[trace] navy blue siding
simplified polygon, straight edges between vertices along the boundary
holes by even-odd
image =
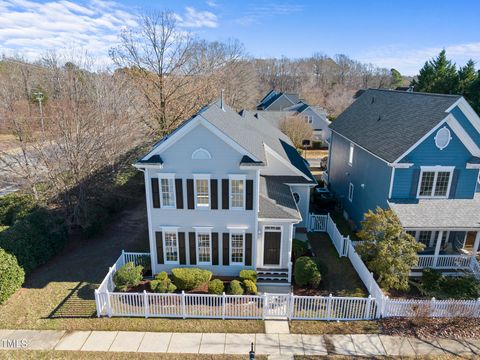
[[[332,132],[332,140],[330,145],[329,174],[329,186],[332,192],[341,198],[345,209],[352,220],[359,226],[364,217],[364,215],[369,209],[373,210],[378,206],[384,208],[388,207],[387,201],[390,184],[391,168],[383,161],[375,157],[357,146],[355,146],[352,167],[348,163],[350,142],[337,134]],[[348,201],[348,194],[350,181],[354,186],[353,202]],[[366,185],[362,188],[362,184]]]

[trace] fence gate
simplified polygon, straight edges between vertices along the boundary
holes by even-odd
[[[265,318],[287,318],[289,313],[289,304],[290,294],[265,294],[264,311]]]

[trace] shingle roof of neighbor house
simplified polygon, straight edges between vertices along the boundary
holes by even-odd
[[[396,160],[447,116],[446,110],[462,97],[458,95],[448,95],[376,89],[367,89],[330,125],[331,129],[388,162],[392,162]]]
[[[480,228],[480,194],[478,194],[472,199],[431,199],[409,200],[397,200],[389,202],[390,208],[396,213],[399,218],[401,223],[404,228],[429,229],[439,229],[443,228],[456,229]]]
[[[289,186],[285,184],[285,180],[283,177],[271,176],[262,176],[260,178],[260,188],[259,211],[259,218],[269,218],[301,220],[301,216]]]
[[[273,90],[272,90],[265,96],[257,106],[257,108],[261,107],[265,109],[278,99],[280,97],[283,95],[286,97],[294,104],[298,103],[300,99],[299,98],[298,94],[294,93],[282,93],[284,92],[276,93],[275,91],[275,95],[272,96],[265,101],[265,100],[268,96]]]

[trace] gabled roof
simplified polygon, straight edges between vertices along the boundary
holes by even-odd
[[[298,94],[294,93],[287,93],[282,92],[278,93],[273,90],[271,90],[260,102],[257,106],[257,109],[266,109],[273,103],[278,99],[283,96],[284,96],[293,104],[294,104],[298,103],[300,99],[299,98]],[[269,97],[269,95],[273,92],[274,95]]]
[[[332,130],[388,162],[394,162],[431,130],[448,115],[446,111],[462,96],[456,95],[449,95],[374,89],[367,89],[329,126]]]
[[[173,132],[157,143],[152,150],[136,164],[140,165],[141,161],[155,153],[155,149],[164,144],[167,140],[171,138],[184,127],[196,119],[203,119],[212,125],[224,135],[228,137],[245,150],[245,155],[251,154],[250,159],[259,165],[268,163],[266,155],[267,147],[272,150],[310,181],[316,183],[315,179],[311,173],[305,160],[300,156],[288,137],[277,128],[267,121],[261,121],[253,114],[247,111],[242,111],[243,117],[225,104],[222,109],[219,99],[200,110],[197,115],[183,123]]]

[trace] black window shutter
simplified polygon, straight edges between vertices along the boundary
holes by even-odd
[[[176,205],[177,209],[183,209],[183,184],[182,179],[175,179],[175,183],[176,201]]]
[[[156,208],[160,208],[160,201],[159,186],[159,182],[158,178],[151,178],[151,186],[153,203],[153,207]]]
[[[189,239],[190,265],[195,265],[196,263],[196,249],[195,232],[189,232]]]
[[[217,179],[212,179],[210,180],[211,196],[211,209],[218,209],[218,190]]]
[[[252,210],[253,208],[253,180],[246,180],[246,210]]]
[[[218,242],[219,244],[218,237],[218,233],[212,233],[212,265],[218,265],[219,263],[219,249]]]
[[[223,265],[229,265],[229,233],[223,233]]]
[[[454,169],[452,176],[452,179],[451,184],[449,197],[450,199],[455,198],[458,182],[459,173],[459,169]]]
[[[161,232],[155,232],[156,244],[157,258],[157,262],[158,264],[162,264],[164,263],[163,246],[163,233]]]
[[[229,180],[227,179],[222,179],[222,209],[229,209]]]
[[[188,209],[194,209],[194,188],[193,179],[187,179],[187,203]]]
[[[183,265],[187,264],[186,263],[186,256],[185,237],[185,233],[183,232],[179,232],[178,235],[179,255],[179,263]]]
[[[413,169],[412,184],[411,182],[410,197],[412,198],[416,198],[417,196],[418,184],[420,180],[420,169],[416,168],[417,169]]]
[[[245,236],[245,266],[251,266],[252,264],[252,234],[250,233],[246,233]]]

